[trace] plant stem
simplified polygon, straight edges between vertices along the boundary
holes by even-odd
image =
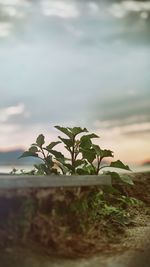
[[[44,158],[44,162],[46,160],[46,156],[44,152],[43,148],[41,148],[41,152]]]
[[[71,153],[71,162],[73,169],[73,175],[75,172],[75,137],[73,137],[73,145]]]
[[[97,167],[96,174],[98,175],[100,170],[100,166],[102,159],[100,156],[97,156]]]

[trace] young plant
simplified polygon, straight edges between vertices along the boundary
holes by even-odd
[[[59,167],[57,164],[57,158],[65,159],[61,152],[59,152],[53,149],[56,145],[60,143],[60,141],[55,142],[51,142],[49,145],[45,146],[44,147],[45,142],[45,138],[43,134],[40,134],[37,138],[35,143],[31,145],[31,147],[26,151],[22,154],[20,158],[28,157],[31,156],[37,158],[41,160],[41,163],[39,164],[35,164],[34,166],[37,171],[37,174],[43,175],[44,174],[48,175],[53,174],[59,174]]]
[[[87,128],[73,127],[66,127],[56,126],[54,127],[67,136],[65,137],[58,136],[60,141],[52,142],[46,146],[45,143],[45,139],[44,135],[40,134],[36,139],[36,143],[32,144],[28,151],[26,151],[22,154],[21,158],[30,156],[38,158],[42,161],[39,165],[34,165],[37,171],[37,174],[44,174],[49,175],[54,173],[57,174],[94,175],[98,175],[102,169],[107,168],[124,169],[122,170],[130,171],[130,168],[119,160],[111,162],[110,164],[102,165],[104,159],[114,156],[112,150],[102,149],[97,145],[92,142],[92,139],[100,137],[95,134],[87,134],[88,132]],[[105,174],[112,176],[113,180],[121,180],[126,183],[133,184],[132,180],[129,175],[125,174],[121,174],[121,175],[114,171],[106,171]],[[62,143],[69,153],[70,158],[66,158],[62,153],[53,149],[58,143]]]
[[[113,152],[110,150],[105,149],[101,149],[99,145],[94,145],[90,139],[90,142],[86,142],[84,143],[81,139],[80,148],[80,153],[81,151],[83,158],[89,163],[85,166],[84,167],[84,171],[88,173],[89,174],[93,174],[98,175],[102,169],[107,168],[124,169],[122,170],[130,171],[130,169],[128,165],[123,164],[120,160],[114,161],[109,164],[102,165],[103,158],[104,159],[105,159],[109,157],[114,157]],[[117,172],[113,171],[106,171],[105,174],[110,175],[115,180],[121,180],[126,183],[130,184],[134,184],[133,183],[129,175],[125,174],[118,174]],[[77,171],[83,174],[83,168],[82,170],[79,170]]]
[[[70,155],[70,158],[65,160],[59,159],[61,164],[69,170],[67,171],[71,174],[79,174],[78,172],[79,166],[84,172],[84,167],[88,164],[86,158],[82,157],[82,154],[80,148],[81,148],[81,144],[86,146],[88,143],[91,144],[91,139],[94,138],[98,138],[98,136],[97,135],[93,133],[94,134],[83,135],[82,137],[78,138],[78,135],[83,133],[87,133],[89,131],[85,128],[76,127],[70,128],[72,127],[67,127],[55,126],[56,130],[57,129],[67,136],[67,138],[63,138],[59,136],[58,137],[64,145],[65,149],[66,148]]]

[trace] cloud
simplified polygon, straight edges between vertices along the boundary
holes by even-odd
[[[0,123],[4,123],[8,121],[12,118],[17,116],[20,115],[23,117],[29,116],[29,113],[27,112],[23,103],[20,103],[15,106],[11,106],[4,108],[0,109]]]
[[[100,13],[100,9],[99,5],[95,2],[94,1],[90,1],[88,4],[88,9],[89,7],[90,14],[96,16],[94,15],[99,15]]]
[[[93,127],[93,130],[96,134],[100,136],[100,139],[95,142],[100,145],[103,148],[108,148],[114,151],[114,156],[115,156],[114,160],[117,160],[119,158],[125,162],[132,164],[130,163],[136,164],[134,163],[140,164],[143,159],[145,158],[149,158],[150,156],[150,147],[149,143],[150,133],[150,122],[142,122],[130,124],[126,125],[114,126],[110,120],[110,122],[108,121],[104,122],[96,121]]]
[[[135,135],[133,134],[138,134],[140,135],[144,133],[145,132],[149,132],[150,135],[150,123],[148,122],[142,122],[140,123],[136,123],[123,126],[123,125],[119,127],[115,127],[111,129],[113,130],[110,130],[117,134],[122,135],[131,134]]]
[[[11,23],[7,22],[0,22],[0,37],[4,37],[3,38],[8,36],[10,34],[13,27],[13,25]]]
[[[140,92],[140,90],[136,91],[134,91],[134,94],[129,94],[130,90],[125,90],[127,91],[121,91],[121,95],[118,94],[117,97],[112,97],[112,96],[106,99],[97,98],[97,103],[93,109],[93,116],[94,120],[107,121],[111,121],[112,124],[117,125],[126,125],[130,123],[144,122],[148,122],[150,119],[150,93],[145,91],[146,92]]]
[[[13,37],[16,35],[16,30],[18,27],[18,21],[23,21],[24,17],[28,14],[29,8],[31,6],[28,1],[18,0],[0,0],[0,38],[6,38],[7,41],[8,37],[12,38]]]
[[[25,12],[23,12],[23,8],[18,8],[20,7],[16,6],[3,5],[2,7],[1,5],[0,13],[1,11],[0,16],[5,18],[6,21],[6,19],[13,24],[12,22],[14,22],[17,20],[15,19],[20,19],[24,18]]]
[[[24,7],[30,6],[30,5],[29,1],[25,0],[0,0],[0,5],[9,6],[26,6]]]
[[[76,5],[74,0],[74,2],[70,1],[71,2],[62,1],[54,0],[56,1],[50,0],[43,0],[41,3],[42,13],[46,16],[54,16],[65,19],[72,18],[77,18],[79,15],[79,11]]]
[[[119,41],[128,42],[138,42],[145,43],[150,40],[149,20],[148,20],[150,9],[150,1],[121,1],[116,3],[116,1],[78,1],[74,0],[70,1],[64,0],[39,0],[38,2],[32,1],[6,0],[0,0],[0,22],[11,23],[11,28],[1,31],[0,37],[6,38],[10,36],[13,40],[25,38],[29,38],[30,41],[35,39],[42,40],[51,39],[52,34],[62,36],[64,35],[64,39],[67,39],[66,32],[72,34],[76,39],[80,40],[80,43],[85,46],[90,46],[99,45],[103,42],[105,44]],[[119,24],[116,26],[116,18],[120,18]],[[139,16],[132,16],[133,12]],[[129,22],[132,27],[127,27]],[[22,23],[22,28],[20,27],[20,23]],[[66,23],[65,27],[62,26]],[[31,27],[28,27],[29,23]]]
[[[127,16],[132,12],[142,14],[141,18],[146,19],[148,18],[148,13],[150,10],[150,1],[145,1],[147,2],[141,1],[122,1],[119,3],[112,3],[112,4],[109,9],[110,12],[114,17],[119,18],[123,18]]]
[[[39,134],[44,134],[45,138],[47,144],[51,142],[56,140],[58,133],[53,129],[53,125],[45,123],[36,123],[31,126],[32,125],[25,125],[20,123],[16,124],[10,122],[8,123],[4,123],[2,128],[1,126],[0,129],[0,134],[1,138],[0,139],[0,149],[8,149],[19,148],[23,148],[27,149],[32,143],[34,143],[36,139]]]
[[[0,89],[3,100],[3,106],[0,110],[1,135],[0,146],[21,145],[30,144],[36,135],[43,131],[50,132],[49,124],[79,125],[98,130],[104,139],[104,144],[113,148],[117,147],[118,151],[125,150],[128,145],[128,141],[132,139],[131,135],[142,140],[143,134],[149,132],[150,111],[149,74],[149,42],[150,34],[149,19],[145,19],[149,16],[148,1],[104,1],[46,0],[31,1],[11,0],[0,0],[0,28],[3,41],[1,39],[0,62],[1,79]],[[133,141],[132,149],[136,149]],[[144,137],[145,149],[147,144]],[[18,103],[13,107],[11,103]],[[118,22],[117,16],[121,17]],[[26,14],[22,18],[21,14]],[[132,40],[134,45],[130,44]]]
[[[12,17],[16,16],[17,15],[17,11],[15,7],[11,6],[6,6],[2,7],[2,13],[7,16]]]

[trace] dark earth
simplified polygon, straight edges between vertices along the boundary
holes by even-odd
[[[65,267],[87,267],[92,265],[94,267],[104,266],[109,267],[146,267],[150,266],[150,220],[149,222],[150,214],[150,172],[144,173],[131,174],[135,183],[134,187],[118,185],[118,186],[125,194],[142,200],[146,205],[146,212],[142,212],[141,210],[137,210],[134,222],[134,224],[126,228],[125,232],[112,232],[108,239],[103,232],[94,230],[96,232],[91,234],[91,239],[89,235],[83,237],[78,233],[65,236],[65,229],[61,229],[57,233],[57,229],[53,226],[54,239],[57,239],[57,235],[58,233],[58,238],[57,242],[53,243],[53,238],[51,241],[47,239],[47,244],[36,242],[36,238],[34,235],[34,239],[29,238],[33,233],[28,224],[26,226],[26,232],[20,242],[19,237],[14,235],[18,233],[13,224],[14,220],[14,217],[19,210],[19,206],[16,197],[13,206],[13,210],[10,209],[10,202],[13,196],[21,197],[22,192],[14,192],[10,197],[9,194],[11,192],[7,192],[7,201],[5,201],[5,210],[4,207],[4,197],[2,193],[0,198],[0,222],[1,226],[0,231],[0,267],[51,267],[56,267],[60,266]],[[7,217],[8,215],[7,230],[2,223],[2,218]],[[32,195],[35,195],[35,192],[29,192],[24,194],[25,199],[29,193],[28,201]],[[35,227],[39,227],[39,223],[43,223],[44,218],[40,217],[41,219]],[[46,238],[45,232],[39,238]],[[30,200],[27,207],[30,208]],[[61,226],[57,221],[57,226]],[[99,232],[102,236],[97,236]],[[39,197],[43,194],[42,190]],[[54,248],[51,250],[48,248],[50,247]],[[51,229],[52,225],[48,225]],[[13,228],[15,232],[11,232]],[[67,240],[63,240],[64,236]],[[37,238],[38,241],[39,236]]]

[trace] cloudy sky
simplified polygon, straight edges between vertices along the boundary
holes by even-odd
[[[150,158],[150,45],[150,1],[108,1],[42,0],[27,1],[23,0],[0,0],[0,150],[21,147],[25,148],[34,141],[38,133],[44,133],[49,140],[54,140],[58,133],[53,129],[54,125],[87,127],[90,131],[94,131],[99,134],[101,138],[99,142],[103,148],[110,148],[115,152],[116,157],[128,162],[139,162]]]

